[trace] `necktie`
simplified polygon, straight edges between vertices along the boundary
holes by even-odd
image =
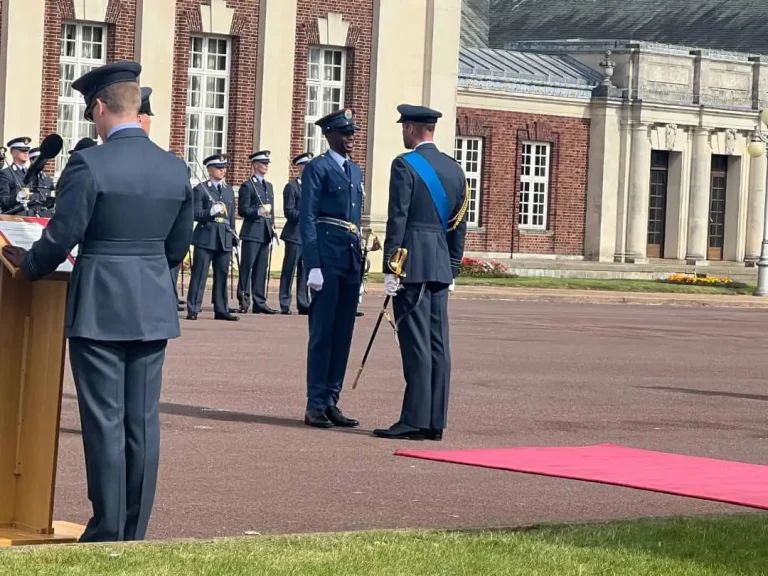
[[[343,165],[344,171],[347,177],[347,178],[351,180],[351,171],[348,160],[347,162],[346,160]]]

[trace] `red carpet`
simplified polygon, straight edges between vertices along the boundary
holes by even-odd
[[[437,451],[423,450],[398,450],[394,455],[458,464],[602,483],[682,496],[715,501],[768,510],[768,466],[636,449],[607,444],[582,447],[528,447],[504,449],[477,449]]]

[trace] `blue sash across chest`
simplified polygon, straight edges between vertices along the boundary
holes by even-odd
[[[424,182],[429,191],[441,221],[443,230],[447,231],[451,211],[450,204],[447,194],[437,174],[431,164],[419,153],[413,151],[403,155],[403,159],[411,166]]]

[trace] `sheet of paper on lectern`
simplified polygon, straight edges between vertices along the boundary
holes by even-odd
[[[29,218],[22,219],[0,219],[0,243],[4,245],[14,246],[29,250],[36,241],[40,239],[43,233],[45,226],[35,219]],[[60,272],[73,272],[74,256],[70,255],[56,270]]]

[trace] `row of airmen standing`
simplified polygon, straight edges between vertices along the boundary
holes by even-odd
[[[209,270],[213,263],[213,296],[214,318],[218,320],[235,321],[240,319],[229,306],[227,294],[227,274],[233,257],[237,258],[239,277],[237,287],[238,313],[271,314],[279,313],[267,304],[269,274],[272,252],[281,240],[286,244],[280,283],[280,314],[290,315],[293,278],[297,278],[297,306],[299,315],[307,315],[309,308],[307,281],[301,257],[301,237],[299,229],[299,202],[301,194],[301,172],[314,156],[310,153],[301,154],[292,161],[300,175],[284,188],[284,209],[287,222],[279,238],[275,229],[273,185],[265,179],[271,162],[269,150],[255,152],[249,158],[253,171],[252,176],[240,185],[238,192],[237,213],[244,221],[239,235],[235,230],[235,190],[226,180],[229,159],[224,155],[213,155],[202,161],[210,177],[194,188],[194,212],[196,224],[193,239],[194,252],[187,305],[187,319],[196,321],[201,310]]]

